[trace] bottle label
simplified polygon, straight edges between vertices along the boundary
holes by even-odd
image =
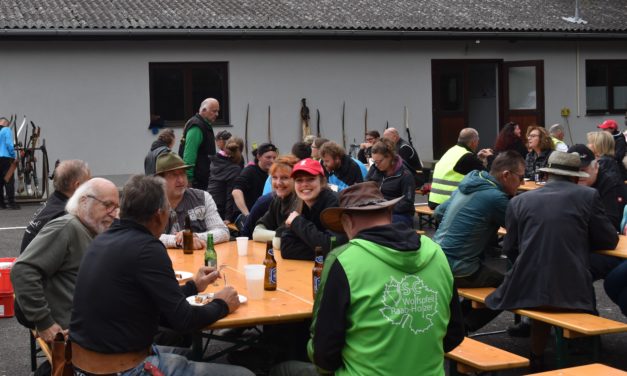
[[[274,250],[271,248],[270,247],[267,251],[267,253],[271,255],[272,256],[274,256]]]
[[[315,263],[322,264],[323,264],[324,260],[324,257],[321,255],[315,257]]]
[[[274,284],[278,283],[277,282],[277,271],[276,267],[272,267],[274,268],[270,268],[270,270],[268,274],[269,283]]]
[[[213,268],[217,267],[217,260],[214,258],[206,258],[205,261],[206,266],[213,267]]]
[[[319,287],[321,279],[320,277],[314,275],[313,278],[313,288],[314,294],[317,294]]]

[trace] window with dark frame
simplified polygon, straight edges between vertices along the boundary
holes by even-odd
[[[586,60],[586,110],[587,114],[624,114],[627,110],[627,60]]]
[[[149,63],[150,91],[150,100],[151,122],[159,122],[165,126],[183,126],[190,117],[197,113],[201,103],[206,98],[216,98],[220,103],[220,112],[215,125],[229,125],[228,62],[195,62],[193,63]]]

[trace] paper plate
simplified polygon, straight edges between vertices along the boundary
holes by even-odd
[[[189,280],[193,277],[193,273],[185,271],[175,271],[176,280],[180,282]]]
[[[186,299],[190,305],[195,306],[201,306],[210,302],[212,298],[213,300],[213,293],[202,293],[204,294],[200,294],[187,297]],[[238,295],[239,300],[241,304],[247,303],[248,298],[242,295]],[[209,299],[204,303],[200,303],[196,302],[196,296],[198,296]]]

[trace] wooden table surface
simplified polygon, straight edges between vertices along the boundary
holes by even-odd
[[[617,245],[615,250],[607,250],[597,251],[596,253],[612,256],[614,256],[627,259],[627,236],[623,235],[619,235],[619,241]]]
[[[518,187],[518,190],[521,191],[528,191],[536,189],[543,186],[543,184],[536,184],[534,181],[528,180],[525,179],[524,184]]]
[[[277,262],[277,291],[264,291],[263,300],[251,300],[241,305],[237,311],[211,325],[208,329],[229,328],[243,326],[299,321],[311,317],[313,305],[312,288],[312,275],[313,261],[283,260],[279,251],[275,251],[275,258]],[[265,257],[265,243],[256,242],[249,240],[248,255],[241,257],[237,255],[237,247],[235,241],[218,244],[215,247],[218,258],[218,265],[228,265],[223,271],[226,276],[227,283],[235,288],[242,295],[249,297],[244,272],[244,266],[250,264],[262,264]],[[204,264],[204,250],[197,250],[191,255],[185,255],[181,249],[168,249],[168,253],[172,261],[174,270],[194,273]],[[204,292],[213,292],[222,289],[225,281],[219,278],[217,286],[210,285]]]

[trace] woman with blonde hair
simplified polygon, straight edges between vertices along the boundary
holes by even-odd
[[[615,142],[613,137],[610,133],[603,131],[594,131],[587,133],[588,148],[593,152],[598,161],[599,170],[604,174],[608,175],[617,180],[622,181],[622,176],[618,162],[614,159],[615,151]]]
[[[527,128],[527,145],[529,152],[525,158],[525,177],[528,178],[533,179],[535,174],[539,168],[546,167],[550,155],[553,151],[554,146],[553,142],[545,128],[535,125],[534,125]]]
[[[252,235],[253,240],[263,242],[272,240],[276,237],[280,237],[285,227],[284,223],[290,213],[298,208],[299,201],[294,192],[294,180],[291,176],[294,165],[298,162],[298,158],[293,155],[289,154],[287,155],[279,156],[274,162],[269,170],[273,194],[274,196],[267,211],[257,222]]]

